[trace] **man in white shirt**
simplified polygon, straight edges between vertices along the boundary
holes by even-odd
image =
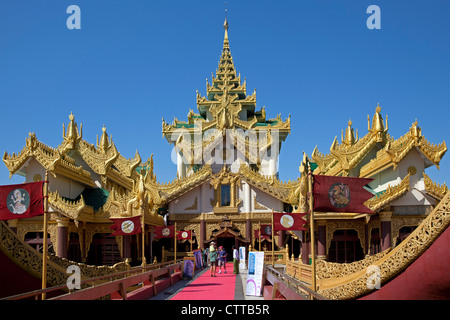
[[[234,245],[232,246],[233,252],[233,272],[234,274],[238,274],[239,272],[239,253],[237,249],[236,249]]]

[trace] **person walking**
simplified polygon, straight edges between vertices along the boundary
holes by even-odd
[[[227,254],[227,253],[223,246],[220,246],[219,249],[218,253],[219,259],[218,263],[219,269],[219,274],[221,274],[222,268],[223,266],[224,270],[224,273],[228,273],[226,271],[226,266],[227,258],[226,260]]]
[[[239,274],[239,253],[237,249],[236,250],[235,245],[232,246],[233,252],[233,273],[235,274]]]
[[[216,248],[214,242],[212,242],[209,249],[210,265],[211,265],[210,269],[211,277],[216,277],[215,272],[216,272],[217,258],[218,257]]]

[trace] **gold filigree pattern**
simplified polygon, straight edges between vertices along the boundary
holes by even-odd
[[[350,263],[334,263],[323,260],[318,260],[316,264],[316,269],[317,279],[330,279],[343,277],[360,271],[364,269],[373,264],[385,256],[389,253],[391,249],[387,249],[387,250],[366,258],[362,260]]]
[[[6,225],[3,221],[0,221],[0,249],[4,254],[21,268],[25,270],[36,278],[40,279],[42,275],[42,254],[38,252],[23,241],[13,232]],[[66,273],[68,265],[80,265],[82,280],[94,277],[101,276],[127,270],[128,266],[125,262],[117,264],[111,267],[103,266],[90,266],[60,258],[50,254],[47,269],[47,280],[50,285],[55,286],[65,284],[70,274]]]
[[[429,195],[439,200],[441,200],[448,191],[448,187],[445,183],[441,185],[438,184],[432,181],[430,177],[424,173],[423,174],[423,178],[425,186],[425,189]]]
[[[350,121],[346,133],[345,140],[342,133],[342,144],[338,143],[337,138],[335,138],[332,144],[328,155],[321,154],[316,147],[313,152],[311,158],[318,164],[318,168],[314,170],[314,174],[338,175],[348,176],[350,170],[357,167],[358,165],[376,145],[384,147],[377,152],[376,157],[371,160],[360,168],[359,173],[359,177],[369,177],[381,171],[391,167],[395,170],[399,162],[404,159],[409,152],[415,147],[432,163],[439,168],[439,163],[447,150],[445,141],[438,145],[432,144],[425,139],[422,135],[421,128],[414,122],[407,133],[399,139],[395,140],[387,133],[388,125],[386,115],[386,124],[384,124],[380,113],[381,108],[378,104],[375,114],[372,119],[372,127],[370,124],[370,118],[368,115],[368,133],[363,137],[358,140],[354,138]]]
[[[373,211],[376,212],[381,210],[390,203],[395,200],[398,199],[407,193],[410,189],[410,173],[396,186],[392,186],[388,185],[387,189],[379,196],[374,196],[363,204]]]
[[[386,283],[406,268],[422,254],[446,229],[450,223],[450,192],[448,192],[436,207],[408,237],[384,256],[376,261],[371,261],[372,265],[377,265],[380,269],[381,283]],[[323,280],[320,286],[318,293],[330,299],[353,299],[371,292],[367,285],[369,275],[366,268],[338,279]]]
[[[300,185],[300,177],[295,181],[282,182],[272,175],[268,176],[261,175],[260,173],[253,170],[245,164],[241,164],[239,172],[242,180],[259,189],[264,192],[269,194],[274,197],[284,202],[291,203],[291,200],[293,205],[298,205],[298,198],[293,196],[297,189]]]

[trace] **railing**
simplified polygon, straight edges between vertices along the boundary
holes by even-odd
[[[272,262],[272,251],[264,251],[264,263],[267,265],[281,264],[285,265],[288,260],[288,255],[289,249],[287,244],[285,248],[281,250],[273,251],[273,256],[274,258]],[[249,247],[249,251],[255,251],[250,245]]]
[[[312,283],[312,269],[311,265],[307,265],[302,263],[302,261],[300,258],[296,259],[295,260],[292,256],[291,259],[287,259],[286,264],[286,274],[289,276],[309,285]]]
[[[325,300],[327,299],[314,291],[304,284],[290,276],[282,273],[275,269],[270,266],[265,266],[265,281],[270,283],[271,287],[270,297],[267,297],[272,300],[281,297],[287,300]]]
[[[99,277],[84,280],[79,283],[83,289],[74,291],[51,298],[48,300],[93,300],[110,296],[111,298],[118,297],[125,300],[131,295],[138,293],[142,293],[143,289],[148,291],[150,290],[153,296],[157,294],[157,285],[162,281],[170,282],[170,287],[177,280],[173,277],[180,275],[181,279],[182,262],[178,260],[159,264],[133,268],[129,270]],[[42,293],[55,293],[68,290],[66,284],[52,287],[42,290],[37,290],[4,298],[0,300],[17,300],[34,298],[38,300]]]
[[[165,250],[163,246],[161,262],[173,261],[175,256],[175,255],[174,251]],[[186,257],[193,257],[193,255],[192,251],[188,252],[177,252],[177,260]]]

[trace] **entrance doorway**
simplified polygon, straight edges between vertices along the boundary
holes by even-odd
[[[227,262],[229,262],[233,260],[233,257],[232,246],[235,245],[235,238],[233,237],[218,237],[217,240],[217,247],[218,249],[221,245],[226,250],[227,254]]]
[[[364,254],[358,234],[356,230],[350,229],[345,230],[336,230],[334,233],[329,250],[328,255],[328,262],[349,263],[360,260],[364,258]]]

